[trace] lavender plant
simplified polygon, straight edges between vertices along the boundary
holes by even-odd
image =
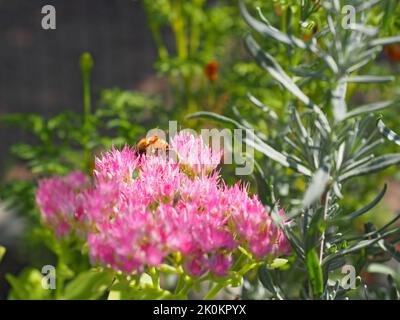
[[[178,154],[177,159],[162,157],[157,153],[141,154],[137,148],[114,149],[95,157],[97,148],[136,141],[144,131],[141,110],[148,104],[158,112],[159,102],[137,93],[114,90],[105,90],[100,108],[92,110],[89,78],[93,63],[86,53],[81,58],[84,98],[84,115],[60,115],[45,122],[40,116],[6,116],[2,121],[27,124],[40,140],[39,145],[21,145],[14,148],[15,153],[27,161],[31,170],[40,175],[56,174],[61,175],[40,180],[37,188],[31,181],[16,199],[32,199],[36,196],[36,209],[29,204],[38,224],[35,230],[54,255],[58,279],[53,292],[42,288],[42,275],[38,268],[27,268],[18,277],[10,274],[6,278],[12,286],[9,299],[185,299],[191,297],[213,298],[224,289],[241,286],[241,298],[299,299],[399,298],[399,273],[381,263],[391,258],[400,259],[396,246],[400,239],[400,228],[395,226],[398,216],[379,228],[366,222],[362,233],[353,226],[379,203],[388,188],[384,185],[371,202],[352,211],[346,204],[355,178],[372,174],[400,163],[400,154],[375,151],[386,140],[399,144],[400,137],[375,114],[397,104],[395,99],[358,105],[351,97],[360,86],[388,85],[396,79],[391,76],[366,73],[384,46],[400,42],[400,36],[393,35],[399,5],[391,0],[350,1],[345,4],[355,7],[356,22],[342,23],[349,17],[342,13],[344,1],[256,1],[260,6],[250,13],[244,3],[240,2],[241,15],[253,31],[244,38],[248,51],[261,68],[254,70],[253,63],[232,64],[234,70],[247,69],[236,79],[224,79],[219,88],[215,80],[230,73],[217,74],[218,62],[210,60],[227,52],[222,38],[234,24],[234,6],[208,7],[205,0],[191,1],[143,1],[159,54],[158,70],[168,76],[178,110],[198,110],[205,97],[214,97],[212,91],[230,93],[237,104],[232,108],[231,117],[209,112],[199,112],[189,117],[213,119],[246,131],[245,143],[257,151],[254,158],[258,197],[239,184],[230,187],[219,175],[217,167],[222,154],[215,154],[198,138],[181,133],[173,138],[169,150]],[[365,271],[387,274],[388,284],[386,290],[370,290],[360,274]],[[168,51],[162,40],[162,28],[169,25],[176,39],[177,56]],[[249,89],[248,98],[253,109],[250,113],[242,104],[245,97],[237,98],[245,85]],[[222,112],[217,102],[210,99],[207,109]],[[342,270],[351,272],[343,281]],[[132,117],[143,125],[132,125]],[[0,246],[0,261],[5,250]],[[275,15],[264,14],[272,9]],[[258,77],[265,70],[265,78]],[[199,294],[208,285],[208,291]]]
[[[276,81],[280,89],[274,92],[282,97],[281,107],[285,109],[285,115],[279,119],[273,109],[249,93],[249,100],[258,109],[262,110],[261,115],[278,130],[276,136],[268,136],[237,113],[236,119],[207,112],[195,113],[189,117],[213,119],[247,131],[249,138],[244,142],[266,157],[263,163],[256,166],[260,177],[272,177],[259,185],[264,189],[269,186],[273,195],[268,199],[279,199],[282,206],[290,209],[290,223],[282,226],[295,254],[290,266],[285,266],[285,270],[271,270],[267,267],[261,268],[258,275],[260,281],[267,290],[263,295],[279,299],[302,297],[306,299],[335,299],[352,297],[358,289],[358,297],[377,297],[374,293],[368,290],[360,277],[354,277],[352,284],[341,281],[338,275],[347,264],[353,266],[357,276],[372,260],[393,258],[399,261],[400,254],[395,247],[399,240],[400,230],[395,224],[400,214],[379,229],[367,222],[362,234],[355,232],[352,222],[372,209],[383,197],[387,188],[385,184],[371,203],[351,213],[342,203],[346,196],[346,184],[357,176],[368,175],[400,163],[400,153],[378,154],[376,149],[388,139],[398,143],[399,137],[385,126],[374,114],[396,105],[396,99],[357,105],[350,99],[355,87],[365,85],[382,86],[395,80],[392,75],[366,74],[364,71],[382,50],[383,46],[400,42],[400,35],[386,35],[388,21],[392,21],[398,5],[392,1],[304,1],[301,6],[294,7],[290,4],[280,6],[282,23],[280,29],[273,26],[263,13],[260,6],[252,16],[242,0],[240,6],[243,17],[253,32],[245,37],[244,42],[249,52],[267,74]],[[313,25],[316,20],[320,23],[312,32],[310,38],[298,38],[302,26]],[[307,182],[307,190],[298,200],[292,186],[303,179]],[[399,290],[393,279],[389,279],[391,288],[385,298],[399,298]],[[245,288],[245,295],[254,297],[257,280],[253,277]],[[347,21],[347,12],[341,13],[345,3],[356,12],[355,21]],[[273,55],[278,52],[285,57],[286,66],[281,65]],[[269,205],[272,210],[275,204],[270,201]]]

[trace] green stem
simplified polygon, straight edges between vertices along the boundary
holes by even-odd
[[[151,278],[152,278],[153,288],[158,289],[160,289],[160,274],[158,269],[154,267],[153,266],[150,270]]]
[[[219,282],[221,283],[217,283],[204,297],[203,300],[210,300],[214,298],[219,292],[222,289],[228,284],[224,282]]]
[[[181,266],[180,265],[177,269],[179,275],[178,280],[178,282],[175,289],[175,294],[181,293],[180,292],[183,288],[185,284],[184,278],[185,276],[185,274]]]
[[[330,190],[327,190],[325,196],[323,200],[324,202],[324,215],[323,217],[324,221],[327,221],[328,217],[328,213],[330,194]],[[325,227],[324,229],[321,236],[321,240],[319,256],[319,263],[322,264],[324,247],[325,239]]]
[[[86,170],[90,168],[91,152],[89,144],[90,140],[90,127],[91,105],[91,95],[90,80],[90,76],[93,66],[93,60],[91,56],[88,52],[84,52],[80,58],[80,66],[82,78],[83,92],[83,103],[84,107],[83,120],[83,130],[84,134],[83,138],[84,158],[84,162],[86,166]]]

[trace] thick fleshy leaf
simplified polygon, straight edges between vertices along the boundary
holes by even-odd
[[[80,274],[66,286],[63,298],[69,300],[79,300],[83,299],[88,300],[97,299],[101,297],[111,285],[113,280],[113,273],[106,271],[90,270]]]

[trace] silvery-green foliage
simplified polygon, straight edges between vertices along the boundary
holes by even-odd
[[[354,234],[351,222],[373,208],[383,197],[387,188],[385,184],[372,202],[352,213],[341,206],[341,199],[347,196],[343,191],[343,185],[355,177],[372,174],[391,166],[400,164],[400,153],[384,154],[377,149],[389,140],[400,145],[400,136],[386,126],[376,113],[397,105],[397,101],[385,100],[355,106],[348,98],[349,86],[362,86],[366,84],[383,85],[395,80],[391,75],[366,74],[363,69],[374,60],[386,44],[400,43],[400,35],[383,36],[380,27],[395,12],[386,11],[378,25],[369,25],[371,13],[378,6],[391,6],[391,0],[371,1],[349,1],[329,0],[320,2],[319,13],[326,21],[308,42],[295,36],[292,31],[292,6],[287,6],[284,13],[286,24],[284,31],[270,24],[260,10],[253,10],[240,1],[240,6],[243,17],[252,30],[244,39],[245,46],[259,65],[290,97],[288,103],[282,106],[286,110],[287,118],[279,119],[273,110],[249,93],[250,103],[263,112],[265,119],[273,120],[279,132],[279,139],[264,137],[264,133],[256,131],[252,138],[244,141],[267,158],[263,170],[263,177],[274,177],[263,186],[272,182],[279,195],[281,174],[270,168],[277,168],[274,163],[293,170],[293,176],[302,176],[307,182],[308,187],[302,199],[291,199],[291,203],[280,203],[285,207],[291,205],[288,213],[289,223],[284,224],[278,219],[291,243],[295,255],[289,271],[270,270],[266,267],[259,270],[259,279],[271,298],[299,297],[297,293],[285,292],[285,279],[301,282],[298,289],[302,298],[327,299],[341,299],[350,296],[354,290],[333,279],[347,262],[352,260],[357,274],[367,266],[367,257],[382,255],[387,259],[392,257],[400,262],[400,254],[394,246],[399,240],[400,228],[395,226],[398,216],[377,230],[372,224],[366,224],[364,234]],[[307,64],[288,66],[281,65],[275,57],[265,49],[266,45],[284,50],[291,56],[294,52],[310,56],[312,61]],[[232,119],[211,113],[201,112],[190,117],[206,117],[237,127],[244,128],[245,118]],[[357,14],[356,23],[343,29],[341,8],[346,4],[354,6]],[[324,82],[319,95],[324,98],[317,103],[307,96],[308,85],[317,82]],[[368,290],[358,277],[356,282],[361,297],[368,298]],[[397,293],[387,297],[398,298],[396,281],[389,279],[391,290]],[[299,270],[302,278],[289,276]]]

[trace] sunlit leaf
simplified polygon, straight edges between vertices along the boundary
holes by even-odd
[[[397,144],[400,145],[400,135],[399,135],[393,131],[386,127],[386,126],[382,120],[383,119],[379,119],[377,123],[377,125],[378,131],[390,141],[392,141]]]

